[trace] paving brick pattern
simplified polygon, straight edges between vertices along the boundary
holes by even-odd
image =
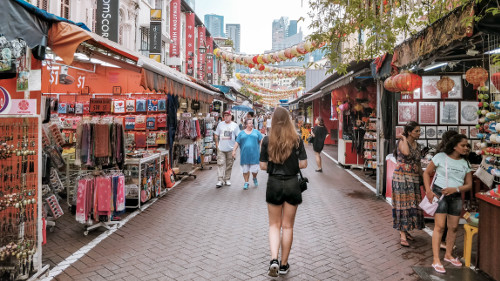
[[[241,171],[236,160],[232,178],[233,186],[215,189],[216,169],[199,171],[197,179],[188,179],[118,230],[58,276],[57,280],[268,280],[267,271],[269,259],[267,208],[265,201],[265,186],[267,174],[260,172],[258,177],[260,186],[244,191]],[[289,260],[291,267],[289,274],[277,279],[290,280],[419,280],[410,266],[419,265],[430,265],[431,255],[430,235],[417,230],[413,234],[416,240],[409,249],[399,246],[399,233],[392,229],[391,207],[327,158],[323,156],[323,174],[316,173],[312,149],[308,146],[309,166],[303,173],[310,179],[309,188],[303,195],[303,204],[299,207],[296,219],[293,245]],[[54,265],[99,234],[99,230],[86,237],[82,234],[82,226],[67,218],[68,229],[56,229],[44,250],[44,259]],[[57,242],[59,235],[66,239]]]

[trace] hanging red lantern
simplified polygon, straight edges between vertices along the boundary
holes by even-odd
[[[387,91],[392,92],[396,92],[397,90],[394,84],[394,77],[396,76],[389,76],[384,82],[384,87]]]
[[[441,92],[441,96],[444,100],[444,98],[448,98],[448,94],[450,90],[451,91],[455,85],[455,83],[452,79],[447,76],[443,76],[437,83],[436,85],[438,90]]]
[[[419,75],[412,73],[408,71],[403,71],[403,72],[399,74],[394,77],[394,85],[397,90],[397,91],[401,92],[401,94],[405,95],[411,98],[413,95],[413,91],[418,88],[421,88],[422,84],[422,79]]]
[[[473,67],[466,72],[466,80],[471,84],[472,84],[474,89],[476,89],[481,86],[484,86],[488,78],[488,73],[484,68],[480,67]]]
[[[500,72],[495,72],[497,73],[492,74],[491,79],[491,81],[497,90],[500,91]]]
[[[261,65],[263,64],[259,65],[258,69],[261,71],[263,71],[265,69],[265,65]]]
[[[257,55],[253,57],[252,60],[254,63],[254,64],[258,64],[259,63],[258,60],[258,55]]]

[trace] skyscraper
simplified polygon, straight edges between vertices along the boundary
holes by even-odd
[[[204,22],[204,23],[206,27],[212,36],[213,37],[223,37],[225,36],[224,31],[224,16],[212,14],[205,15]]]
[[[240,53],[240,35],[241,29],[240,24],[226,24],[226,37],[232,39],[232,40],[234,44],[233,46],[236,52],[239,53]]]
[[[272,49],[273,51],[283,49],[284,47],[284,40],[287,36],[289,22],[288,21],[288,17],[280,17],[282,18],[273,21],[272,26]]]
[[[287,37],[290,37],[296,34],[297,34],[297,22],[299,21],[295,20],[290,20],[289,23]]]

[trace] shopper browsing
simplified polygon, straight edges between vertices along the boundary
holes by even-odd
[[[268,275],[276,277],[280,274],[286,274],[289,270],[288,257],[291,249],[293,238],[293,230],[295,217],[298,206],[302,201],[301,190],[299,185],[298,174],[300,170],[307,167],[307,156],[303,142],[299,137],[295,130],[290,116],[287,110],[282,107],[277,107],[274,112],[272,119],[272,130],[268,136],[264,137],[261,148],[260,159],[260,168],[267,171],[269,175],[267,184],[266,197],[266,201],[268,206],[269,220],[269,239],[271,254],[271,258]],[[281,246],[281,264],[278,260],[278,254]]]
[[[445,147],[444,151],[435,155],[423,174],[426,195],[431,203],[434,197],[439,198],[444,197],[439,201],[437,210],[434,216],[435,225],[432,238],[433,262],[432,266],[438,273],[445,273],[446,271],[440,259],[439,252],[441,239],[443,234],[444,225],[447,219],[448,230],[446,241],[446,251],[444,256],[444,260],[457,267],[461,267],[462,265],[458,258],[452,256],[452,252],[455,241],[462,205],[461,192],[470,190],[472,187],[472,175],[470,167],[466,157],[469,151],[467,137],[461,134],[457,134],[451,138]],[[433,184],[431,176],[435,171],[436,177]]]
[[[398,141],[394,155],[397,160],[397,165],[393,173],[392,186],[393,225],[393,228],[400,232],[400,244],[405,247],[409,247],[409,241],[415,240],[408,232],[415,229],[423,229],[425,226],[423,212],[418,206],[421,201],[420,183],[421,169],[421,154],[419,145],[416,141],[420,135],[420,126],[415,122],[411,120],[404,128],[403,137]]]
[[[312,131],[313,141],[313,148],[315,155],[316,163],[318,168],[315,172],[322,172],[322,165],[321,152],[323,149],[325,140],[328,136],[329,135],[326,128],[322,117],[318,117],[315,121],[316,126],[314,127]]]
[[[234,122],[230,121],[232,117],[230,111],[223,112],[224,122],[220,122],[217,127],[214,133],[215,142],[216,142],[217,152],[218,180],[215,187],[219,188],[225,184],[227,185],[231,185],[230,179],[232,170],[233,160],[232,152],[234,148],[236,141],[236,137],[240,131],[238,125]]]
[[[241,131],[238,135],[236,139],[236,143],[233,150],[232,155],[235,159],[237,149],[240,148],[240,164],[243,172],[243,176],[245,181],[243,188],[246,191],[249,187],[249,177],[251,172],[253,176],[253,182],[256,187],[258,186],[257,176],[259,168],[259,156],[260,144],[263,138],[263,136],[258,130],[254,129],[252,119],[246,119],[245,122],[245,130]]]

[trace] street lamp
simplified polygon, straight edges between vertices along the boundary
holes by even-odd
[[[199,49],[200,54],[205,54],[206,50],[206,47],[204,46],[200,46]]]

